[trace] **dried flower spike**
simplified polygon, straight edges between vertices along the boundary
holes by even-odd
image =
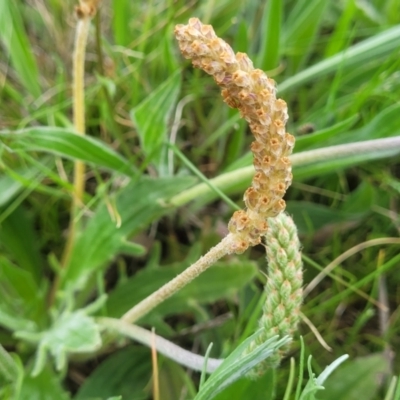
[[[246,211],[239,211],[234,213],[229,223],[229,231],[235,237],[232,250],[238,253],[243,252],[248,247],[260,243],[261,237],[266,231],[267,227],[266,218],[276,216],[285,209],[285,203],[283,197],[292,180],[291,165],[288,157],[291,153],[295,142],[294,137],[286,132],[285,127],[288,118],[287,107],[284,101],[276,98],[275,82],[259,69],[254,69],[252,62],[245,53],[234,53],[231,47],[224,41],[217,37],[211,25],[204,25],[196,18],[190,18],[188,25],[177,25],[174,30],[183,56],[191,60],[194,66],[202,69],[213,77],[216,82],[222,89],[221,93],[225,102],[231,107],[238,108],[242,117],[246,119],[255,138],[251,148],[254,155],[254,165],[256,172],[251,187],[247,189],[244,195]]]

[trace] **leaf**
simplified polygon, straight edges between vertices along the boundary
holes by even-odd
[[[214,302],[219,299],[227,297],[235,293],[253,279],[256,273],[257,269],[256,265],[251,262],[242,262],[239,264],[219,262],[207,270],[193,281],[171,297],[158,306],[152,313],[152,318],[162,318],[166,316],[192,310],[198,304],[205,304]],[[119,317],[127,311],[133,306],[156,290],[164,284],[172,279],[191,264],[187,262],[176,265],[167,267],[165,266],[151,269],[147,268],[138,272],[131,278],[116,288],[109,296],[107,304],[107,308],[110,316]]]
[[[296,87],[312,81],[316,81],[321,77],[331,73],[335,72],[340,68],[346,69],[364,64],[370,61],[378,60],[381,64],[382,59],[398,49],[398,39],[400,32],[400,26],[395,26],[370,38],[356,44],[339,53],[334,56],[320,62],[294,75],[278,85],[279,92],[280,94],[288,90],[292,90]]]
[[[283,38],[284,47],[286,48],[286,52],[290,57],[290,65],[292,71],[297,71],[305,61],[309,54],[311,53],[319,26],[323,20],[326,7],[328,3],[324,0],[298,0],[293,7],[287,20],[284,25]]]
[[[50,367],[46,367],[39,375],[34,377],[29,374],[26,374],[23,380],[20,396],[19,395],[18,400],[69,400],[70,396],[64,390],[60,378]]]
[[[136,107],[131,112],[131,117],[136,127],[141,143],[141,147],[149,160],[155,163],[162,173],[166,167],[165,160],[165,147],[164,145],[167,141],[167,135],[169,127],[169,120],[173,109],[177,100],[180,89],[180,71],[178,71],[168,79],[155,90],[144,100]]]
[[[288,343],[290,339],[286,337],[278,341],[277,336],[261,344],[249,353],[244,355],[244,352],[252,341],[256,339],[260,332],[260,330],[247,339],[235,349],[213,373],[201,388],[194,400],[211,400],[224,389],[242,377],[256,365],[273,354],[282,346]]]
[[[37,151],[42,151],[53,154],[58,155],[74,160],[76,159],[128,175],[134,175],[133,168],[128,160],[124,158],[107,145],[99,140],[88,136],[77,135],[73,130],[69,129],[54,127],[34,127],[14,132],[8,131],[0,131],[0,137],[10,139],[9,147],[14,150]]]
[[[138,346],[129,346],[113,354],[100,364],[88,378],[83,383],[74,399],[75,400],[100,399],[104,399],[110,396],[121,395],[123,399],[136,400],[146,400],[149,398],[148,393],[148,385],[151,375],[151,358],[149,349]]]
[[[57,318],[49,329],[40,333],[36,333],[20,331],[16,332],[16,336],[29,342],[36,343],[38,348],[34,368],[32,372],[33,377],[39,375],[45,367],[46,357],[48,353],[53,357],[58,371],[60,371],[66,367],[68,355],[82,353],[91,352],[99,349],[102,343],[98,326],[92,317],[87,316],[83,310],[72,312],[66,311]]]
[[[337,367],[347,359],[349,355],[343,355],[334,361],[324,369],[324,371],[316,378],[312,370],[311,363],[311,356],[309,357],[308,362],[308,370],[310,378],[302,392],[299,400],[316,400],[315,393],[324,389],[323,385],[325,381]]]
[[[45,317],[44,290],[39,287],[29,272],[17,267],[4,257],[0,257],[0,292],[3,294],[0,297],[0,325],[14,331],[19,330],[33,330],[35,326],[34,320],[38,325]]]
[[[322,400],[334,400],[338,399],[355,400],[363,399],[364,400],[370,400],[375,399],[380,389],[381,385],[378,377],[390,374],[390,367],[387,358],[381,353],[377,353],[362,357],[349,361],[344,365],[335,371],[326,381],[324,385],[326,390],[319,394],[318,398]]]
[[[300,234],[311,234],[319,230],[328,225],[339,224],[350,220],[354,221],[360,218],[360,216],[338,210],[332,209],[326,206],[305,201],[287,201],[287,212],[292,215]]]
[[[266,70],[266,71],[275,69],[279,64],[280,39],[282,19],[283,0],[270,0],[264,4],[264,10],[261,22],[261,44],[260,53],[258,57],[258,64],[262,70]]]
[[[271,369],[256,381],[244,378],[240,379],[224,390],[215,397],[215,400],[249,399],[254,400],[270,400],[274,399],[275,387],[275,370]]]
[[[2,175],[0,178],[0,207],[4,206],[12,200],[24,187],[21,182],[16,180],[12,177],[8,175]],[[23,180],[25,180],[28,182],[39,181],[41,180],[42,172],[40,169],[35,166],[30,166],[28,167],[24,167],[18,168],[12,172]],[[42,160],[44,164],[46,162]]]
[[[127,239],[145,228],[154,220],[170,211],[170,208],[162,202],[185,188],[193,182],[193,178],[178,178],[152,179],[144,177],[137,181],[132,181],[115,195],[116,209],[121,217],[121,226],[117,226],[113,221],[105,204],[100,205],[84,229],[77,238],[67,272],[62,278],[63,285],[70,285],[77,290],[85,286],[90,274],[106,265],[121,251],[126,251],[126,243]]]
[[[18,6],[15,1],[6,0],[0,2],[0,38],[9,55],[13,66],[17,72],[20,80],[33,97],[39,97],[41,93],[38,70],[26,32],[23,23]]]
[[[13,211],[2,223],[2,228],[0,231],[0,240],[3,245],[10,253],[18,266],[23,270],[27,271],[37,284],[41,281],[43,274],[43,262],[39,251],[36,232],[35,233],[31,218],[29,218],[27,211],[21,206]]]

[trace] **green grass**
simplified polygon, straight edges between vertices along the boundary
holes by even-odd
[[[345,353],[350,356],[324,383],[326,390],[317,393],[315,399],[400,399],[400,387],[394,377],[400,374],[398,242],[361,248],[363,243],[376,238],[399,238],[399,146],[363,148],[367,141],[400,137],[399,17],[397,0],[361,2],[307,1],[238,2],[233,0],[190,2],[180,0],[137,2],[123,0],[104,3],[90,30],[86,66],[86,137],[75,136],[72,124],[71,71],[75,20],[71,3],[39,0],[34,10],[28,1],[0,1],[0,152],[0,399],[46,398],[51,399],[105,399],[121,395],[123,399],[151,399],[151,352],[139,344],[101,332],[95,316],[120,318],[123,313],[187,267],[223,237],[233,208],[232,201],[243,208],[242,196],[253,174],[249,145],[252,139],[246,124],[223,103],[215,82],[181,57],[172,28],[194,16],[213,25],[216,32],[237,50],[247,52],[256,65],[276,80],[279,94],[289,105],[289,131],[296,136],[293,184],[286,195],[288,210],[298,227],[303,247],[306,286],[335,259],[357,245],[361,249],[339,263],[304,299],[303,313],[315,327],[302,323],[289,355],[278,370],[269,372],[255,383],[242,378],[217,395],[214,399],[283,399],[289,381],[287,399],[294,399],[300,371],[304,371],[303,388],[309,380],[309,367],[318,377],[326,366]],[[261,308],[266,269],[264,250],[260,245],[240,256],[229,256],[138,322],[180,346],[204,355],[212,341],[211,358],[226,358],[249,336],[255,333]],[[161,399],[194,399],[199,388],[201,376],[160,355],[158,368]],[[61,270],[61,259],[66,241],[72,188],[73,160],[86,162],[85,206],[76,217],[81,222],[68,270]],[[55,302],[49,307],[48,296],[58,273],[60,281]],[[326,351],[313,332],[314,327],[332,350]],[[205,393],[222,377],[229,376],[229,369],[209,383]],[[80,336],[74,328],[77,323],[86,325]],[[356,151],[336,154],[337,146]],[[107,347],[97,347],[100,333]],[[44,367],[38,376],[30,375],[35,368]],[[46,342],[39,334],[47,331]]]

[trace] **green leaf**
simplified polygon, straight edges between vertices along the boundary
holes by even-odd
[[[240,379],[224,390],[215,397],[215,400],[249,399],[254,400],[273,400],[275,391],[275,370],[271,369],[256,381],[244,378]]]
[[[54,127],[35,127],[13,132],[7,131],[0,131],[0,137],[9,139],[8,145],[12,150],[41,151],[62,156],[74,160],[78,159],[95,165],[129,175],[133,175],[134,171],[129,161],[124,158],[103,142],[92,137],[79,135],[69,129]]]
[[[203,304],[212,303],[219,299],[228,297],[232,295],[252,280],[256,274],[257,268],[255,264],[251,262],[242,262],[239,264],[220,262],[208,269],[193,281],[171,297],[158,306],[152,313],[151,318],[162,318],[166,316],[192,310],[198,304]],[[138,272],[131,278],[119,286],[110,294],[107,304],[107,308],[110,316],[119,317],[133,306],[179,274],[191,263],[186,261],[170,267],[147,268]]]
[[[16,336],[29,342],[36,343],[38,347],[34,368],[32,372],[33,376],[36,376],[42,372],[45,366],[46,358],[48,353],[54,358],[57,370],[61,370],[66,367],[68,355],[95,351],[100,348],[102,342],[100,335],[99,328],[93,318],[86,315],[82,309],[71,313],[67,311],[58,316],[54,323],[49,330],[39,333],[34,333],[21,331],[16,332]]]
[[[20,80],[33,97],[39,97],[41,93],[38,70],[24,26],[19,9],[15,1],[8,0],[4,0],[0,2],[0,39],[7,51],[13,66],[17,72]]]
[[[117,193],[115,199],[116,209],[121,217],[121,225],[119,226],[113,221],[105,204],[101,205],[90,220],[86,228],[78,235],[66,274],[62,278],[63,285],[72,285],[76,290],[84,287],[90,274],[103,267],[119,253],[125,251],[127,239],[145,228],[154,220],[170,211],[170,208],[162,202],[187,187],[193,182],[193,178],[179,178],[153,179],[144,177],[137,181],[133,181]]]
[[[90,376],[83,383],[73,400],[82,400],[93,399],[100,400],[112,396],[121,395],[123,399],[136,400],[144,400],[149,398],[148,390],[148,386],[151,375],[151,355],[148,349],[138,346],[129,346],[113,354],[100,364]]]
[[[38,285],[42,279],[43,275],[43,262],[41,258],[37,241],[37,235],[34,229],[32,221],[27,212],[21,205],[11,213],[2,223],[2,228],[0,231],[0,241],[12,256],[18,266],[22,269],[30,273],[30,275]]]
[[[297,71],[305,61],[308,56],[311,52],[319,26],[322,20],[328,2],[324,0],[300,0],[296,1],[284,26],[283,41],[287,53],[290,57],[290,61],[289,65],[292,71]]]
[[[339,53],[334,56],[320,62],[294,75],[278,85],[279,92],[280,94],[288,90],[292,90],[297,86],[302,85],[311,81],[314,82],[323,76],[335,72],[340,68],[345,69],[365,64],[371,60],[381,62],[382,58],[398,49],[398,38],[400,34],[400,26],[396,26],[387,30],[361,42]]]
[[[18,400],[69,400],[70,398],[69,394],[63,390],[61,379],[59,375],[54,372],[50,367],[46,367],[39,375],[34,377],[29,374],[26,374],[23,380],[20,396],[19,395]]]
[[[364,400],[371,400],[376,399],[381,386],[380,382],[375,378],[378,376],[390,375],[390,366],[388,360],[382,353],[378,353],[355,359],[348,362],[340,368],[335,371],[326,381],[324,385],[326,390],[319,394],[318,398],[322,400],[334,400],[338,399],[355,400],[363,399]]]
[[[279,64],[280,36],[281,32],[282,16],[283,3],[282,0],[270,0],[264,4],[264,11],[261,22],[261,47],[258,59],[258,64],[261,69],[267,71],[276,68]]]
[[[258,331],[247,339],[235,349],[213,373],[201,388],[194,400],[212,400],[216,395],[236,381],[247,374],[253,367],[273,354],[282,346],[288,343],[290,339],[286,337],[278,341],[277,337],[271,339],[258,346],[252,351],[244,355],[244,352],[252,341],[256,339],[260,332]]]
[[[0,297],[0,325],[12,330],[34,330],[36,321],[37,324],[45,318],[44,290],[40,288],[32,277],[31,273],[17,267],[4,257],[0,257],[0,292],[3,294]]]
[[[323,372],[316,378],[312,370],[311,363],[311,356],[309,357],[308,362],[308,369],[310,378],[302,392],[299,400],[316,400],[315,393],[324,389],[323,385],[328,377],[329,377],[336,368],[348,358],[348,355],[343,355],[337,359],[325,368]]]
[[[360,215],[354,215],[354,214],[330,208],[330,207],[305,201],[287,201],[287,212],[292,215],[298,229],[301,234],[312,234],[317,231],[328,225],[334,225],[349,221],[349,220],[356,221],[360,218]]]
[[[131,111],[131,117],[136,127],[141,142],[141,146],[149,161],[153,161],[163,175],[166,170],[165,145],[169,128],[169,124],[172,111],[177,101],[180,89],[180,71],[178,71],[156,89],[150,95]]]

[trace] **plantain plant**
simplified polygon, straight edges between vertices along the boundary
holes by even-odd
[[[0,254],[1,399],[70,398],[176,399],[275,398],[351,398],[353,390],[370,400],[385,393],[385,399],[398,399],[400,391],[391,357],[397,319],[390,321],[385,276],[398,262],[398,233],[396,208],[397,178],[387,165],[395,164],[400,147],[398,110],[397,57],[399,27],[393,15],[394,2],[386,1],[382,10],[352,2],[296,1],[292,9],[282,1],[272,0],[265,5],[205,2],[202,6],[163,2],[141,5],[122,0],[111,5],[94,0],[80,0],[74,11],[76,29],[72,55],[66,49],[69,27],[63,25],[72,13],[65,4],[38,1],[34,16],[29,3],[5,1],[0,6],[0,37],[4,49],[2,107],[0,202],[1,209]],[[367,302],[352,328],[342,333],[337,315],[352,304],[354,296]],[[377,309],[380,332],[372,342],[383,350],[354,353],[363,342],[361,335]],[[365,249],[371,252],[359,261],[370,269],[352,271],[345,260]],[[212,26],[192,17],[186,25],[177,23],[195,14],[213,23],[215,30],[230,37],[233,47],[217,36]],[[183,68],[177,45],[186,59],[214,78],[215,84],[201,71]],[[184,350],[179,335],[191,334],[198,351]],[[330,356],[320,330],[331,345],[340,340],[347,342]],[[330,290],[320,285],[328,275],[335,282]],[[65,75],[58,72],[71,68],[72,92]],[[35,34],[36,29],[49,32],[48,41]],[[342,353],[350,353],[353,358],[328,377],[348,357]],[[254,137],[250,147],[246,136],[247,126]],[[213,91],[219,85],[225,106]],[[372,379],[378,372],[387,378],[378,382]],[[326,44],[322,39],[328,26],[330,39]],[[228,312],[218,318],[217,305]],[[192,379],[189,371],[199,371],[198,379]],[[218,216],[210,205],[213,200],[219,209]],[[303,262],[306,267],[306,288],[303,282]],[[299,233],[303,240],[303,256],[300,251]],[[310,380],[302,384],[306,369]],[[227,196],[239,196],[238,204]],[[55,62],[45,52],[53,51]],[[377,259],[372,251],[379,246]]]

